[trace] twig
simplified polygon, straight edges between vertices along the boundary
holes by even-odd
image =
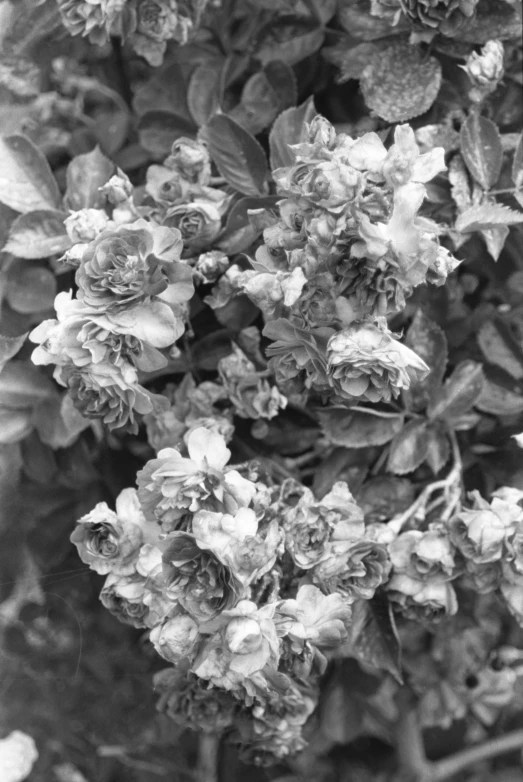
[[[197,771],[196,776],[197,782],[218,782],[218,761],[220,741],[219,734],[203,733],[199,736]]]
[[[478,745],[466,749],[432,764],[430,782],[441,782],[459,773],[469,766],[495,757],[506,753],[523,750],[523,729],[519,729],[506,735],[495,738]]]
[[[415,704],[415,697],[408,687],[403,687],[398,692],[396,698],[399,714],[396,726],[397,748],[399,765],[401,774],[398,778],[405,778],[405,773],[410,778],[422,782],[432,782],[432,764],[427,760],[423,743],[420,720]]]

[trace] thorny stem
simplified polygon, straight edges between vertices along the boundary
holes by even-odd
[[[218,761],[220,741],[219,735],[211,733],[202,733],[199,737],[197,771],[196,776],[197,782],[218,782]]]
[[[412,518],[420,520],[425,518],[428,508],[433,509],[444,503],[445,507],[441,515],[441,521],[448,521],[451,517],[459,503],[461,494],[462,460],[455,432],[450,432],[450,438],[452,447],[453,465],[446,478],[429,484],[405,512],[395,517],[389,522],[389,526],[394,532],[399,533],[405,524]],[[428,504],[435,492],[442,490],[442,495]]]

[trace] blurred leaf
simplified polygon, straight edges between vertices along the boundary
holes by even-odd
[[[382,445],[390,441],[402,428],[404,421],[403,414],[385,414],[386,418],[372,411],[367,412],[353,411],[349,409],[332,407],[328,409],[318,411],[318,417],[324,434],[330,443],[349,448],[361,448],[378,445]]]
[[[206,137],[212,159],[221,174],[237,191],[246,195],[260,195],[264,193],[268,176],[267,162],[264,151],[253,136],[245,130],[236,122],[226,115],[222,114],[211,118],[205,129]]]
[[[468,208],[458,216],[455,226],[456,230],[465,233],[502,226],[512,225],[523,222],[523,212],[519,212],[499,203],[485,203]]]
[[[234,296],[225,306],[214,309],[214,314],[220,324],[232,332],[237,332],[249,326],[256,320],[259,315],[259,310],[253,302],[245,295]]]
[[[407,479],[394,477],[389,475],[382,475],[366,481],[356,495],[357,502],[364,511],[366,522],[385,521],[407,509],[413,502],[415,494],[414,485]]]
[[[476,403],[476,407],[483,412],[501,416],[508,416],[517,415],[523,411],[523,392],[517,381],[514,380],[511,375],[496,367],[490,366],[485,367],[486,378],[483,390],[479,398]]]
[[[367,106],[379,116],[389,122],[402,122],[425,113],[433,104],[438,94],[441,84],[441,66],[434,57],[428,57],[419,47],[399,39],[389,44],[374,55],[362,74],[361,89]]]
[[[355,46],[350,46],[350,38],[345,39],[331,47],[322,48],[322,56],[340,69],[340,73],[336,79],[337,83],[343,83],[351,79],[361,79],[364,71],[373,56],[380,51],[379,45],[369,42],[360,43]]]
[[[187,101],[188,86],[186,75],[179,62],[171,62],[156,71],[152,77],[136,90],[133,100],[133,109],[140,118],[147,113],[159,111],[172,114],[187,122],[192,120]]]
[[[275,60],[267,63],[264,68],[264,73],[269,83],[276,92],[279,103],[280,112],[296,105],[298,97],[297,83],[296,78],[292,69],[287,63],[280,60]]]
[[[447,462],[450,455],[450,444],[448,436],[444,429],[436,425],[427,426],[426,461],[434,474],[437,475]]]
[[[9,269],[8,282],[5,297],[10,306],[17,312],[25,314],[36,313],[52,309],[57,289],[55,276],[49,269],[39,265],[34,261],[21,261],[17,264],[13,264]]]
[[[310,21],[299,21],[293,17],[289,22],[281,19],[270,23],[259,32],[258,37],[259,42],[254,56],[264,65],[275,60],[280,60],[290,65],[295,65],[316,52],[321,46],[325,37],[325,32],[319,27],[311,27]]]
[[[191,77],[187,93],[187,101],[191,115],[196,125],[201,126],[205,125],[209,120],[220,108],[220,85],[222,73],[222,66],[220,62],[214,63],[205,63],[197,67]]]
[[[415,351],[418,356],[426,362],[430,369],[429,373],[422,379],[412,381],[410,387],[404,394],[405,402],[410,409],[417,411],[424,409],[440,386],[446,369],[448,353],[447,340],[443,330],[433,321],[426,316],[422,309],[418,309],[406,334],[406,345]]]
[[[476,13],[475,18],[460,31],[459,39],[464,42],[478,44],[483,44],[492,39],[508,40],[521,37],[521,29],[522,23],[520,2],[513,3],[509,0],[480,0]]]
[[[141,146],[150,153],[156,159],[162,160],[170,153],[173,142],[182,136],[194,137],[197,129],[192,119],[187,119],[162,110],[156,110],[148,112],[141,117],[138,124],[138,130]]]
[[[0,407],[6,407],[12,410],[22,410],[32,407],[36,404],[56,394],[53,384],[34,366],[28,362],[17,360],[11,360],[4,368],[0,374]]]
[[[0,373],[9,359],[16,355],[22,346],[29,333],[28,331],[18,336],[5,336],[0,333]]]
[[[494,122],[474,112],[468,116],[461,128],[460,137],[462,154],[468,169],[473,177],[484,189],[488,190],[495,185],[499,178],[503,161],[503,151],[500,134]]]
[[[390,604],[385,596],[380,595],[370,600],[356,600],[352,606],[352,622],[349,628],[349,641],[336,652],[336,656],[348,656],[356,658],[366,665],[389,672],[398,682],[402,684],[401,661],[401,651]]]
[[[257,239],[261,232],[252,223],[249,217],[249,210],[258,209],[265,209],[277,211],[276,203],[281,199],[277,196],[252,196],[242,198],[235,203],[229,213],[224,231],[217,244],[217,248],[228,254],[244,252]]]
[[[9,624],[15,622],[19,617],[21,611],[24,606],[30,603],[35,603],[41,605],[45,604],[45,597],[41,587],[39,579],[40,573],[28,549],[24,546],[17,564],[17,576],[14,587],[9,597],[0,604],[0,620],[2,624]]]
[[[499,319],[488,321],[482,325],[478,333],[477,340],[485,359],[491,364],[501,367],[513,377],[518,380],[523,379],[523,351],[519,343],[513,336],[508,326]]]
[[[39,209],[54,209],[58,207],[61,199],[59,189],[48,162],[42,152],[26,137],[22,135],[13,135],[5,137],[0,137],[0,157],[2,164],[0,171],[0,201],[18,212],[26,213]]]
[[[482,391],[484,382],[484,377],[482,365],[473,361],[462,361],[454,370],[445,383],[434,396],[428,408],[427,413],[430,419],[442,418],[449,419],[467,413],[476,402]]]
[[[67,168],[66,178],[67,186],[64,198],[64,207],[75,211],[85,208],[101,208],[105,203],[105,197],[99,192],[99,188],[106,184],[115,172],[114,163],[105,156],[97,146],[90,152],[75,157],[69,164]]]
[[[287,109],[278,116],[274,123],[269,136],[271,169],[276,169],[280,167],[293,165],[295,161],[294,155],[288,145],[297,144],[304,140],[306,132],[305,123],[310,123],[317,113],[314,103],[314,99],[312,96],[299,106]]]
[[[512,172],[512,179],[517,191],[518,190],[523,190],[523,134],[521,134],[513,159]],[[518,202],[523,206],[523,194],[516,194]]]
[[[387,470],[395,474],[401,475],[409,473],[413,471],[423,463],[427,456],[427,448],[428,444],[427,431],[427,423],[423,420],[416,420],[408,422],[403,429],[391,440],[389,456],[387,464]]]
[[[14,222],[9,233],[9,238],[3,250],[20,258],[27,259],[38,259],[65,252],[72,244],[64,226],[64,220],[67,215],[63,212],[47,210],[35,210],[35,211],[20,215]]]
[[[17,443],[24,439],[33,430],[32,409],[28,408],[16,410],[0,407],[0,444],[3,445]]]
[[[195,367],[207,370],[215,370],[219,361],[223,358],[229,355],[232,351],[232,346],[231,335],[228,329],[219,329],[205,336],[192,346],[192,358]]]
[[[33,419],[35,427],[42,442],[54,449],[69,448],[81,432],[91,426],[89,419],[85,418],[74,406],[71,398],[67,393],[61,396],[56,395],[39,404],[35,410]]]
[[[404,32],[408,27],[403,19],[397,27],[393,27],[391,23],[387,20],[374,16],[369,13],[370,9],[368,0],[340,0],[339,4],[338,19],[342,27],[352,36],[368,41],[379,39],[397,32]]]
[[[272,123],[280,111],[280,102],[276,91],[263,71],[251,75],[244,87],[241,98],[240,103],[228,112],[228,116],[250,133],[254,135],[258,134]]]

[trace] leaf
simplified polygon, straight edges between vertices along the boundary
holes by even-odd
[[[136,90],[133,100],[133,109],[140,118],[147,113],[159,111],[175,115],[183,120],[191,121],[191,116],[187,102],[187,94],[188,90],[186,74],[179,62],[172,62],[157,70],[152,77]]]
[[[422,379],[412,381],[410,388],[404,393],[405,402],[410,409],[417,411],[425,408],[442,382],[447,363],[448,353],[447,339],[442,329],[433,321],[428,318],[421,309],[418,309],[406,334],[406,345],[415,351],[418,356],[427,363],[430,369],[429,373]]]
[[[5,137],[0,137],[0,158],[2,162],[0,170],[0,201],[18,212],[25,213],[40,209],[53,209],[59,206],[61,198],[59,189],[48,162],[42,152],[26,137],[22,135],[13,135]]]
[[[377,44],[369,42],[364,42],[351,47],[350,43],[350,39],[347,35],[347,39],[344,39],[333,46],[322,49],[322,56],[341,70],[336,79],[336,83],[340,84],[352,79],[360,80],[372,56],[379,52],[380,48]]]
[[[523,134],[522,132],[513,158],[512,173],[512,179],[517,189],[523,188]]]
[[[507,40],[521,38],[521,29],[522,23],[520,2],[513,3],[509,0],[483,0],[478,5],[475,18],[460,31],[459,40],[465,43],[483,44],[492,39]]]
[[[231,332],[227,329],[218,329],[203,337],[192,346],[192,358],[195,367],[202,369],[211,371],[215,370],[219,361],[223,358],[231,354],[232,350]]]
[[[340,3],[340,9],[337,17],[341,25],[351,36],[368,41],[379,39],[390,35],[396,31],[403,31],[409,26],[405,24],[405,19],[401,19],[397,27],[393,28],[387,19],[381,19],[369,13],[369,5],[368,0],[342,0]]]
[[[67,184],[64,202],[66,208],[76,211],[85,208],[101,208],[105,203],[105,197],[99,192],[99,188],[106,184],[115,172],[115,165],[101,151],[98,146],[90,152],[75,157],[69,164],[67,168],[66,179]]]
[[[463,233],[466,233],[503,226],[513,225],[523,222],[523,212],[519,212],[499,203],[486,203],[470,207],[460,214],[456,220],[455,229]]]
[[[146,150],[156,159],[162,160],[170,153],[173,142],[182,136],[194,137],[197,129],[192,120],[187,119],[169,112],[160,110],[155,110],[146,113],[139,119],[138,130],[141,145]]]
[[[261,233],[252,223],[249,217],[249,210],[262,209],[277,210],[276,204],[281,200],[279,196],[243,197],[233,205],[229,213],[224,231],[216,247],[229,255],[246,251]]]
[[[484,382],[484,377],[482,365],[473,361],[462,361],[455,369],[443,386],[435,394],[427,411],[428,417],[433,420],[437,418],[448,419],[459,416],[469,411],[476,402],[482,391]]]
[[[11,308],[17,312],[25,314],[37,313],[52,309],[56,294],[57,286],[55,277],[50,270],[34,261],[20,261],[20,263],[12,265],[9,270],[7,287],[5,297]]]
[[[461,128],[460,134],[461,152],[471,176],[487,191],[495,185],[499,178],[503,161],[503,149],[500,135],[496,125],[490,120],[474,112],[468,116]]]
[[[267,63],[264,68],[264,73],[269,83],[276,93],[279,103],[279,110],[282,111],[296,105],[298,97],[296,77],[292,69],[287,63],[280,60],[274,60]]]
[[[264,151],[255,138],[227,115],[223,114],[214,116],[205,127],[205,132],[211,156],[220,173],[237,191],[246,195],[260,195],[264,193],[268,174],[267,162]]]
[[[28,331],[18,336],[5,336],[0,333],[0,373],[8,361],[18,353],[29,333]]]
[[[413,420],[408,423],[393,439],[390,445],[390,450],[387,465],[387,470],[398,475],[403,475],[412,472],[420,466],[425,460],[427,456],[427,423],[423,420]]]
[[[444,429],[439,426],[433,425],[429,425],[426,430],[427,438],[426,448],[427,452],[425,459],[435,476],[437,475],[447,462],[450,455],[450,444],[448,436]]]
[[[370,446],[382,445],[388,442],[402,429],[404,419],[402,414],[385,414],[386,416],[357,411],[352,411],[346,408],[337,408],[333,407],[326,410],[318,410],[318,416],[323,432],[330,443],[349,448],[362,448]]]
[[[379,670],[384,670],[390,673],[400,684],[403,682],[401,668],[401,651],[390,603],[384,595],[377,595],[371,600],[356,600],[352,606],[352,622],[349,628],[349,640],[336,652],[336,656],[350,656]]]
[[[485,358],[489,363],[500,367],[517,380],[521,380],[523,376],[523,352],[519,343],[513,336],[508,326],[499,319],[488,321],[481,326],[477,338],[478,343]]]
[[[480,233],[484,240],[488,251],[494,262],[498,260],[502,250],[509,235],[509,228],[505,225],[485,229],[481,229]]]
[[[321,46],[325,38],[325,33],[321,27],[316,27],[312,29],[309,22],[300,22],[294,20],[290,23],[285,23],[280,21],[272,22],[260,31],[257,37],[259,42],[254,56],[264,65],[275,60],[283,61],[290,66],[295,65],[316,52]]]
[[[222,73],[222,64],[217,62],[211,64],[205,63],[197,67],[191,77],[189,84],[187,95],[187,103],[192,117],[197,126],[204,126],[209,120],[220,108],[220,85]]]
[[[483,412],[501,416],[511,416],[520,414],[523,410],[523,392],[516,380],[510,375],[500,368],[493,366],[486,366],[485,369],[486,378],[483,390],[479,398],[476,403],[476,407]]]
[[[74,407],[71,397],[66,393],[61,398],[57,395],[50,398],[39,404],[34,411],[33,420],[34,426],[42,443],[47,445],[54,449],[69,447],[77,438],[80,433],[91,426],[91,422],[87,419]]]
[[[28,362],[21,361],[16,359],[9,362],[0,373],[0,407],[7,408],[11,410],[22,410],[33,407],[38,403],[56,394],[53,384],[34,366]]]
[[[380,117],[389,122],[402,122],[425,113],[433,104],[439,92],[442,77],[440,64],[434,57],[428,56],[419,47],[402,40],[398,40],[379,50],[372,58],[363,72],[360,85],[366,105]]]
[[[228,116],[250,133],[254,135],[258,134],[272,123],[283,106],[280,107],[280,102],[277,92],[263,71],[252,75],[244,86],[240,103],[229,112]]]
[[[249,326],[256,320],[260,313],[259,309],[256,306],[246,295],[240,295],[234,297],[224,306],[214,309],[214,314],[220,324],[232,332],[237,332]]]
[[[71,241],[67,234],[64,225],[65,213],[57,211],[45,210],[35,210],[35,211],[20,215],[12,225],[4,251],[23,259],[38,259],[65,252],[71,245]]]
[[[276,119],[271,130],[269,138],[270,152],[270,162],[272,170],[282,167],[294,165],[295,160],[293,152],[289,149],[289,145],[297,144],[304,140],[306,131],[305,123],[310,123],[317,113],[314,103],[314,99],[312,95],[300,106],[283,111]]]
[[[18,410],[14,410],[0,407],[0,445],[14,444],[24,439],[33,430],[32,410],[28,408]]]
[[[366,522],[383,522],[404,511],[413,503],[415,492],[413,484],[407,479],[395,477],[388,475],[384,475],[369,479],[356,494],[356,499],[364,513]]]

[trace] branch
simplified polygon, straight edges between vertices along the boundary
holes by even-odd
[[[198,758],[197,763],[196,778],[198,782],[218,782],[218,767],[220,740],[219,734],[209,733],[202,732],[199,737],[198,750]]]
[[[506,753],[523,750],[523,728],[503,736],[497,737],[476,746],[471,747],[432,764],[431,782],[441,782],[457,774],[469,766],[495,757]]]

